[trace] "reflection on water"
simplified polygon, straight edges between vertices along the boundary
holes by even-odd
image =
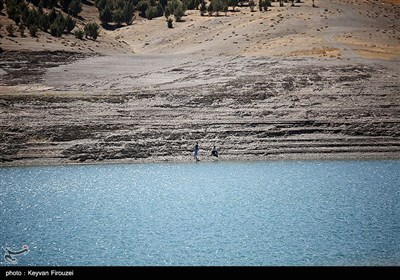
[[[400,265],[400,161],[286,161],[282,162],[225,162],[180,164],[106,165],[54,167],[0,168],[0,222],[1,247],[29,245],[30,252],[19,259],[19,265]]]

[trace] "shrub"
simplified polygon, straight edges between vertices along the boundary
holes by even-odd
[[[26,27],[21,23],[20,22],[18,30],[20,34],[21,37],[24,37],[24,34]]]
[[[185,12],[183,6],[181,5],[179,5],[175,11],[174,14],[175,20],[178,22],[182,21],[182,17],[183,17]]]
[[[25,1],[15,0],[7,0],[6,3],[6,10],[9,18],[13,20],[17,25],[20,23],[21,16],[28,10],[28,6],[26,2]]]
[[[212,2],[208,5],[207,9],[207,13],[208,11],[209,16],[212,16],[214,11],[213,7],[213,3]]]
[[[96,40],[99,34],[99,25],[95,23],[88,23],[84,26],[84,30],[86,38],[93,38],[91,39]]]
[[[124,20],[124,13],[122,9],[117,9],[112,12],[112,21],[116,23],[118,24],[116,25],[121,25]]]
[[[228,10],[228,5],[224,5],[223,7],[223,11],[225,14],[225,16],[227,16]]]
[[[62,31],[61,33],[60,30],[59,26],[54,23],[50,25],[49,30],[50,28],[50,33],[52,36],[59,37],[62,35]]]
[[[177,21],[181,21],[182,16],[183,17],[186,10],[186,9],[183,4],[180,0],[171,0],[170,2],[169,0],[167,7],[169,10],[171,14],[173,14],[176,20]]]
[[[35,9],[28,9],[23,12],[21,19],[22,17],[22,22],[28,27],[32,25],[38,25],[38,23],[40,16],[39,12],[34,8]]]
[[[68,15],[66,19],[66,27],[65,25],[66,30],[68,33],[71,32],[74,28],[76,24],[76,20],[75,20],[70,16]]]
[[[10,24],[6,26],[6,29],[8,33],[8,36],[12,36],[10,37],[14,36],[15,28],[13,24]]]
[[[149,2],[145,0],[142,0],[138,2],[137,6],[137,10],[138,10],[141,17],[145,17],[146,16],[146,12],[149,6],[150,6]]]
[[[50,26],[50,33],[52,36],[59,37],[63,34],[66,27],[66,20],[62,14],[60,13],[55,20]]]
[[[162,17],[164,13],[164,8],[160,2],[159,1],[156,7],[157,11],[157,16],[155,17]]]
[[[76,17],[82,10],[82,4],[80,0],[72,0],[72,1],[69,5],[68,9],[68,13]]]
[[[153,6],[150,6],[146,11],[146,18],[150,20],[157,16],[157,8]]]
[[[168,1],[169,0],[160,0],[159,2],[164,9],[167,7]]]
[[[191,10],[197,9],[197,7],[201,4],[202,0],[183,0],[183,3],[186,8],[186,9]]]
[[[84,31],[82,29],[78,29],[74,31],[74,33],[75,37],[81,40],[82,40],[84,35]]]
[[[36,36],[38,29],[37,25],[33,25],[29,26],[29,32],[32,37],[36,37]]]
[[[173,20],[170,16],[167,21],[167,27],[169,28],[173,28]]]
[[[53,7],[48,16],[50,24],[51,23],[53,23],[56,19],[58,15],[54,7]]]
[[[219,11],[220,13],[223,9],[223,5],[221,0],[213,0],[213,11],[216,12],[217,17],[219,15]]]
[[[207,11],[207,9],[206,5],[205,0],[203,0],[201,3],[200,7],[199,11],[200,9],[200,15],[203,16],[204,16]]]
[[[42,31],[47,32],[48,28],[49,30],[50,24],[50,23],[48,15],[47,15],[43,13],[39,17],[39,26]]]
[[[228,0],[228,6],[232,6],[232,10],[234,11],[236,6],[238,6],[239,1],[237,0]]]
[[[254,12],[255,5],[256,5],[254,0],[249,0],[249,3],[248,4],[250,8],[251,12]]]
[[[124,19],[123,21],[128,25],[132,24],[134,14],[134,10],[135,8],[132,2],[133,1],[125,1],[125,4],[123,10]],[[162,13],[161,15],[158,16],[162,16]]]
[[[142,17],[144,17],[147,9],[149,5],[147,0],[136,1],[128,0],[99,0],[95,2],[95,6],[98,8],[99,14],[100,19],[103,25],[110,22],[114,22],[120,25],[124,22],[128,25],[132,23],[134,14],[134,3],[138,4],[137,5],[137,9]]]
[[[112,21],[113,15],[111,10],[111,6],[110,5],[106,5],[102,8],[99,8],[100,19],[102,23],[103,24],[107,24],[107,23]]]
[[[169,7],[166,7],[164,13],[164,15],[167,19],[168,20],[171,14],[170,9],[169,11]]]
[[[269,9],[267,8],[271,6],[271,1],[269,0],[260,0],[260,10],[261,12],[263,8],[264,11],[266,11]]]

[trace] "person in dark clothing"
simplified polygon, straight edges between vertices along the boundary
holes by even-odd
[[[194,159],[197,161],[199,161],[198,156],[199,146],[197,141],[194,147]]]
[[[214,146],[211,152],[211,155],[218,158],[218,152],[216,148],[216,146]]]

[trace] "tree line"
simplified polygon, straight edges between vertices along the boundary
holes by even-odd
[[[242,6],[246,5],[254,12],[256,5],[255,0],[207,0],[165,0],[93,0],[95,1],[81,0],[0,0],[0,12],[6,7],[8,17],[14,21],[22,36],[27,27],[31,36],[36,36],[38,30],[49,33],[53,36],[59,37],[64,34],[72,32],[76,26],[76,19],[82,11],[82,7],[83,3],[93,5],[98,9],[99,17],[102,25],[106,28],[113,24],[118,27],[123,24],[130,25],[134,19],[134,13],[137,12],[139,16],[150,20],[157,17],[165,16],[167,20],[167,26],[173,28],[173,17],[177,23],[182,20],[186,10],[199,10],[201,16],[209,15],[210,17],[214,15],[219,16],[221,12],[227,13],[230,6],[234,12],[237,6]],[[96,40],[99,34],[99,26],[95,23],[87,23],[83,29],[75,29],[74,33],[77,38],[81,39],[85,36],[92,39]],[[267,11],[268,7],[272,6],[272,2],[279,2],[279,6],[284,6],[284,3],[291,2],[292,6],[301,0],[258,0],[259,11]],[[16,29],[15,25],[10,24],[6,27],[8,34],[12,36]]]
[[[37,32],[40,30],[51,34],[52,36],[59,37],[66,33],[70,33],[76,26],[76,19],[82,11],[82,0],[0,0],[0,13],[5,8],[9,18],[14,21],[15,25],[11,24],[7,25],[6,28],[9,36],[13,36],[18,27],[18,30],[23,37],[26,27],[32,37],[37,36]],[[76,29],[74,33],[76,37],[82,39],[84,35],[88,38],[96,39],[99,34],[99,26],[95,23],[88,23],[84,26],[84,30]]]

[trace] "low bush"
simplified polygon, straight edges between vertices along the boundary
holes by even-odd
[[[84,30],[86,38],[90,38],[94,40],[96,40],[99,34],[99,25],[96,23],[89,23],[84,26]]]
[[[81,40],[82,40],[85,33],[84,32],[82,29],[78,29],[74,31],[74,33],[75,37]]]

